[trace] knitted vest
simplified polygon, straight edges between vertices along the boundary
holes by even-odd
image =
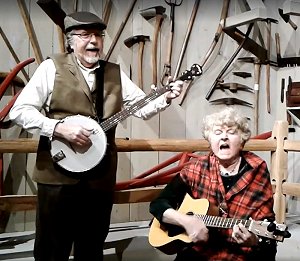
[[[101,122],[121,110],[122,102],[121,84],[120,69],[118,65],[111,63],[101,61],[100,69],[96,69],[96,80],[95,78],[96,89],[92,94],[77,64],[74,54],[58,54],[51,57],[56,67],[56,72],[53,92],[51,98],[49,112],[47,116],[56,119],[62,119],[68,116],[77,114],[94,117],[97,115]],[[71,176],[64,170],[55,164],[51,158],[49,147],[49,138],[41,136],[39,143],[37,154],[36,164],[33,175],[33,179],[38,183],[51,184],[75,184],[80,180],[69,177]],[[105,155],[100,163],[96,167],[89,171],[84,175],[94,186],[103,188],[109,190],[113,190],[116,179],[117,155],[115,143],[115,127],[106,132],[108,146]]]

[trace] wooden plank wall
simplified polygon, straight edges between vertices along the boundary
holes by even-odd
[[[134,118],[129,118],[118,126],[117,136],[121,138],[148,139],[166,138],[179,139],[197,139],[202,138],[201,129],[203,117],[207,114],[220,109],[225,105],[212,105],[204,98],[217,76],[238,46],[236,42],[225,34],[218,44],[212,56],[204,69],[203,75],[194,81],[182,105],[176,101],[165,111],[147,121]],[[110,57],[110,61],[119,63],[128,76],[132,67],[132,80],[137,83],[137,75],[138,47],[127,48],[123,42],[128,37],[139,34],[149,35],[152,41],[155,23],[155,19],[145,20],[140,14],[140,10],[150,7],[161,5],[166,8],[166,15],[159,35],[158,50],[158,78],[160,78],[167,51],[167,43],[170,27],[170,7],[162,0],[149,1],[145,0],[138,0],[128,21]],[[199,7],[181,67],[180,73],[195,63],[201,63],[213,40],[218,26],[223,0],[201,0]],[[280,102],[280,87],[281,77],[287,77],[291,74],[297,81],[298,68],[289,68],[279,69],[271,66],[271,113],[266,112],[265,67],[262,65],[260,97],[259,104],[260,114],[258,132],[260,133],[272,130],[275,120],[286,120],[286,114],[285,105]],[[20,59],[24,60],[35,56],[18,7],[17,0],[1,2],[0,15],[0,25]],[[31,179],[31,174],[35,155],[5,154],[6,190],[15,194],[35,194],[35,185]],[[60,50],[59,45],[57,28],[34,0],[25,0],[43,57]],[[174,152],[121,152],[119,157],[118,180],[126,180],[143,172],[174,155]],[[271,57],[276,58],[275,41],[274,34],[279,31],[281,42],[281,52],[283,56],[297,56],[299,48],[299,32],[294,30],[279,17],[278,8],[282,7],[284,0],[265,0],[264,4],[272,16],[278,20],[278,24],[272,24],[272,34]],[[175,26],[172,62],[172,74],[175,71],[194,4],[194,0],[183,0],[181,5],[175,8]],[[131,1],[113,0],[112,8],[105,40],[104,52],[107,52],[127,12]],[[237,82],[253,87],[254,83],[254,68],[253,64],[242,63],[235,60],[224,75],[224,82]],[[133,221],[149,218],[148,203],[142,204],[125,205],[114,207],[112,222]],[[34,212],[17,213],[10,216],[7,230],[19,230],[32,228],[34,223]],[[145,44],[144,57],[144,83],[145,91],[149,93],[152,80],[151,50],[152,46],[151,41]],[[0,37],[0,52],[1,56],[0,71],[8,72],[17,64],[3,41]],[[101,15],[105,4],[105,0],[78,0],[77,10],[90,11]],[[237,97],[243,100],[253,103],[254,94],[241,91],[235,94],[228,91],[215,90],[210,100],[223,97]],[[266,24],[262,22],[257,22],[254,28],[253,38],[261,45],[265,47],[266,31]],[[247,11],[247,6],[243,0],[230,0],[229,16],[234,16]],[[239,110],[250,118],[250,123],[253,128],[254,109],[250,107],[235,105]],[[7,131],[2,131],[1,138],[15,138],[20,136],[20,129],[16,127]],[[74,0],[63,0],[62,7],[67,14],[74,10]],[[234,76],[232,71],[244,71],[251,72],[252,76],[246,79]],[[35,63],[25,67],[30,76],[39,64]],[[251,9],[261,5],[262,1],[250,0]],[[11,95],[10,89],[1,101],[2,105],[6,104]],[[242,50],[238,57],[253,56],[249,52]],[[292,16],[294,22],[300,26],[300,17]],[[21,137],[37,137],[26,134],[22,132]],[[261,154],[269,161],[269,155]],[[297,157],[293,156],[290,160],[297,161]],[[297,133],[290,134],[297,139]],[[245,31],[245,25],[239,29]],[[24,79],[21,72],[18,76]]]

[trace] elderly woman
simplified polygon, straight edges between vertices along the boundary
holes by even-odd
[[[194,199],[204,198],[209,201],[210,205],[217,206],[218,215],[225,218],[263,220],[274,221],[275,217],[273,210],[273,196],[269,173],[266,162],[254,153],[243,151],[245,143],[249,140],[251,134],[246,117],[240,116],[231,106],[221,111],[207,116],[204,120],[203,136],[209,142],[211,150],[210,155],[200,156],[191,162],[167,185],[158,198],[151,202],[150,211],[157,220],[169,229],[181,227],[193,243],[177,251],[176,261],[187,260],[256,260],[275,260],[276,250],[276,242],[265,238],[260,238],[249,230],[241,223],[233,225],[233,227],[225,229],[207,227],[203,218],[193,215],[188,215],[177,210],[187,194]]]

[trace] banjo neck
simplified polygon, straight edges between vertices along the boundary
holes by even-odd
[[[128,108],[124,109],[102,122],[100,125],[104,132],[115,126],[119,123],[126,119],[142,108],[150,102],[157,98],[166,92],[171,90],[171,86],[168,84],[164,86],[153,91],[140,100],[135,103]],[[195,76],[199,76],[202,74],[202,70],[201,66],[197,64],[193,64],[190,69],[191,70],[186,70],[183,74],[176,79],[174,80],[192,80]]]
[[[132,105],[128,108],[122,110],[109,118],[101,123],[100,124],[100,125],[104,132],[115,126],[119,123],[126,119],[142,108],[146,105],[151,101],[157,98],[172,88],[168,85],[167,85],[154,91],[147,95],[143,98]]]

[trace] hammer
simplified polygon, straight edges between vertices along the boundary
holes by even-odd
[[[294,30],[297,30],[297,25],[290,19],[290,15],[286,14],[283,13],[283,9],[279,8],[278,10],[281,17],[285,22],[290,24]]]
[[[138,64],[138,84],[141,89],[143,89],[143,77],[142,73],[143,65],[143,54],[144,46],[145,42],[150,40],[150,37],[145,35],[138,35],[127,38],[128,39],[124,40],[124,44],[129,48],[131,48],[134,44],[138,43],[139,45]]]
[[[165,17],[165,14],[166,8],[162,6],[155,6],[145,9],[141,10],[140,13],[146,20],[148,20],[154,17],[156,18],[155,27],[153,35],[152,54],[152,85],[156,86],[157,84],[157,50],[158,34],[161,27],[162,22]]]

